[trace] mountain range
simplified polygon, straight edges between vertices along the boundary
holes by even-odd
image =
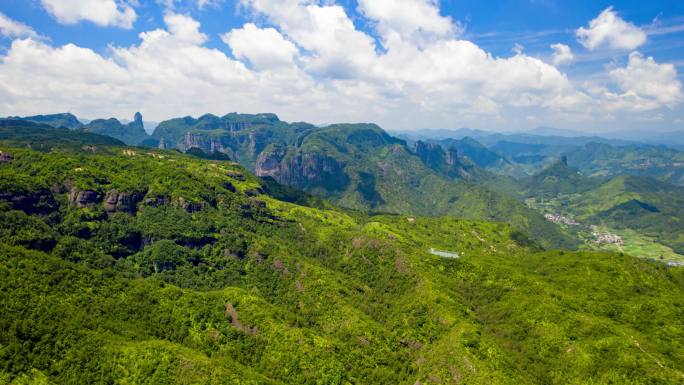
[[[585,193],[601,183],[622,175],[651,177],[670,184],[683,184],[684,153],[666,147],[589,137],[542,136],[530,134],[497,134],[468,129],[431,132],[436,136],[423,139],[394,137],[374,124],[333,124],[323,127],[301,122],[291,123],[281,121],[276,115],[267,113],[253,115],[233,113],[222,116],[207,114],[198,118],[184,117],[161,122],[149,136],[145,133],[141,115],[137,112],[133,121],[125,124],[115,119],[98,119],[81,126],[71,113],[8,119],[39,122],[78,131],[107,135],[129,144],[165,149],[175,149],[209,159],[231,158],[258,175],[330,200],[334,204],[358,210],[415,215],[444,216],[504,221],[511,223],[544,247],[576,248],[587,242],[573,230],[550,222],[543,217],[547,212],[524,202],[528,197],[552,199],[568,195]],[[450,138],[461,134],[473,135],[460,138]],[[549,132],[548,127],[537,131]]]
[[[137,122],[69,128],[35,120],[0,119],[0,296],[0,383],[205,383],[284,384],[333,383],[452,384],[679,383],[684,369],[682,296],[684,277],[676,252],[682,252],[682,187],[646,176],[590,175],[572,166],[570,153],[537,172],[514,179],[496,168],[514,166],[515,162],[472,139],[406,142],[371,124],[334,124],[326,127],[282,122],[273,114],[185,117],[165,122],[138,147],[90,130],[107,125],[107,133],[139,132]],[[649,250],[632,247],[629,241],[652,242]],[[624,232],[624,244],[606,244],[617,239],[611,232]]]

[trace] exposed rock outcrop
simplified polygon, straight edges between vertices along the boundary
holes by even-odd
[[[84,131],[110,136],[120,140],[130,145],[136,145],[144,141],[149,138],[144,128],[142,116],[139,112],[135,113],[133,121],[126,124],[121,123],[118,119],[113,118],[107,119],[97,119],[90,122],[83,127]]]
[[[443,149],[439,144],[429,143],[421,141],[417,141],[414,146],[414,151],[417,156],[422,160],[424,164],[431,168],[436,169],[446,164],[446,155]]]
[[[227,148],[223,144],[220,138],[216,137],[211,137],[205,134],[187,132],[177,146],[179,150],[186,152],[193,148],[199,149],[208,154],[219,152],[223,153],[227,152]]]
[[[79,208],[83,208],[95,204],[102,202],[102,194],[96,191],[92,190],[80,190],[76,188],[72,188],[69,193],[68,198],[69,202]]]
[[[414,152],[421,160],[425,165],[434,170],[446,175],[463,179],[470,179],[474,170],[473,165],[463,161],[459,156],[457,149],[452,147],[445,151],[441,145],[433,143],[428,143],[421,141],[417,141],[414,146]]]
[[[58,205],[49,189],[42,189],[35,191],[0,191],[0,200],[8,203],[13,210],[20,210],[30,214],[43,214],[51,212],[57,209]]]
[[[13,159],[14,159],[12,154],[1,151],[0,152],[0,163],[7,163],[13,161]]]
[[[118,212],[134,213],[137,209],[137,205],[142,201],[144,194],[140,193],[118,192],[117,190],[113,189],[106,194],[105,200],[105,211],[110,214]]]
[[[311,188],[322,187],[329,191],[340,191],[345,189],[349,182],[349,177],[345,174],[343,165],[338,162],[335,158],[321,154],[307,152],[300,150],[293,150],[288,153],[281,149],[264,150],[257,159],[256,172],[257,176],[270,176],[280,183],[301,188]]]
[[[231,178],[240,181],[244,181],[245,179],[244,174],[241,173],[236,171],[230,170],[226,172],[226,175]]]
[[[152,196],[154,197],[149,197],[144,199],[144,205],[152,207],[158,207],[164,205],[169,204],[170,200],[168,197],[164,196]]]
[[[452,147],[447,150],[445,160],[447,165],[451,166],[455,166],[459,164],[458,153],[457,149],[456,149]]]
[[[172,206],[177,208],[181,208],[187,212],[192,213],[201,211],[212,204],[205,202],[188,202],[185,198],[179,197],[172,202]]]

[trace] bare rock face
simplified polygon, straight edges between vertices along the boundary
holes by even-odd
[[[281,162],[285,154],[285,151],[279,148],[263,151],[258,157],[256,163],[256,175],[262,177],[269,176],[279,181],[279,176],[281,173]]]
[[[10,162],[14,159],[12,154],[0,151],[0,163],[8,163]]]
[[[96,204],[102,201],[102,196],[99,192],[92,190],[80,190],[73,187],[70,192],[68,197],[70,203],[76,205],[76,207],[81,208],[88,207],[86,206]]]
[[[244,174],[241,173],[236,171],[230,170],[226,172],[226,175],[231,178],[240,181],[244,181],[245,179]]]
[[[58,205],[50,191],[46,189],[40,189],[40,190],[28,192],[6,191],[0,191],[0,201],[3,201],[9,204],[12,209],[16,210],[20,210],[30,214],[45,214],[53,211],[57,209]]]
[[[264,146],[258,132],[254,131],[249,133],[249,139],[248,152],[252,159],[259,154],[262,150]]]
[[[233,122],[229,121],[230,122],[225,122],[225,128],[229,130],[230,131],[239,131],[248,128],[252,127],[252,123],[251,122],[243,121],[237,121]]]
[[[140,193],[119,192],[114,189],[108,192],[104,200],[105,210],[107,213],[111,214],[115,212],[120,212],[133,213],[137,210],[137,206],[143,199],[144,195]]]
[[[305,152],[300,150],[287,155],[283,150],[273,149],[262,152],[257,159],[256,172],[257,176],[269,176],[283,184],[300,188],[323,188],[329,191],[340,191],[345,189],[349,182],[349,177],[345,174],[343,165],[333,158],[322,154]]]
[[[164,205],[169,204],[170,200],[168,197],[162,196],[158,196],[154,197],[151,197],[144,199],[144,203],[146,206],[155,207],[163,206]]]
[[[458,155],[457,149],[453,148],[451,148],[447,151],[446,156],[446,163],[450,166],[454,166],[459,164]]]
[[[188,213],[192,213],[201,211],[209,205],[205,202],[189,202],[181,197],[176,199],[172,203],[173,207],[181,208]]]
[[[227,149],[223,144],[219,138],[209,136],[204,134],[187,132],[184,136],[182,140],[178,143],[178,147],[181,151],[186,152],[192,148],[197,148],[208,154],[216,152],[226,153]],[[165,148],[166,144],[164,144]]]
[[[161,137],[158,144],[157,148],[163,150],[167,149],[166,141],[165,141],[164,137]]]
[[[446,155],[443,150],[441,146],[437,144],[419,141],[414,144],[414,151],[417,156],[422,160],[424,164],[431,168],[435,169],[441,166],[446,163]]]

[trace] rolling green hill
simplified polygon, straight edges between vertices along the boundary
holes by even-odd
[[[523,234],[503,223],[397,215],[374,215],[342,209],[254,176],[233,162],[201,159],[171,151],[99,146],[93,152],[67,146],[44,152],[3,145],[1,149],[13,157],[0,164],[0,275],[0,383],[279,384],[336,384],[359,383],[406,384],[565,384],[569,383],[680,384],[684,369],[684,306],[684,271],[614,253],[543,251]],[[436,248],[458,258],[444,258],[432,254]],[[378,138],[370,134],[362,141],[371,142]]]
[[[604,223],[615,228],[626,228],[631,229],[658,240],[680,254],[684,254],[684,189],[680,187],[669,185],[650,178],[627,176],[621,176],[613,179],[601,185],[595,189],[572,200],[571,205],[580,218],[585,218],[593,222]]]
[[[65,128],[55,128],[51,126],[28,121],[9,119],[0,119],[0,143],[7,146],[27,146],[34,149],[41,150],[49,150],[52,146],[80,148],[85,145],[104,145],[111,146],[124,145],[124,143],[111,137],[97,134],[69,130]]]
[[[575,222],[568,230],[582,231],[596,233],[596,230],[588,230],[590,226],[598,226],[616,232],[621,232],[634,239],[613,239],[608,243],[622,244],[629,249],[637,249],[636,244],[652,244],[641,251],[643,257],[666,259],[663,253],[668,254],[674,253],[677,261],[684,260],[684,189],[652,178],[625,175],[612,178],[586,177],[562,161],[527,179],[525,183],[528,204],[542,212],[556,217],[555,221],[567,221],[560,217],[569,218]],[[588,246],[595,246],[595,240],[590,237]],[[672,250],[663,250],[663,246]]]
[[[580,194],[590,190],[600,184],[602,180],[601,178],[592,178],[584,175],[576,168],[568,166],[567,158],[563,157],[562,159],[537,173],[529,177],[522,180],[523,189],[527,190],[523,194],[540,198],[552,198],[562,194]]]
[[[588,175],[603,176],[629,175],[649,177],[673,184],[684,185],[684,152],[664,146],[646,145],[612,146],[606,144],[590,143],[579,149],[568,153],[568,162],[574,166],[579,168]]]
[[[76,116],[70,113],[59,113],[57,114],[40,115],[21,117],[12,117],[8,119],[12,119],[30,121],[35,123],[44,124],[57,128],[78,129],[82,127],[83,125]]]

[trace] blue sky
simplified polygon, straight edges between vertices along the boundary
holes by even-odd
[[[684,130],[681,83],[684,70],[684,1],[575,1],[529,0],[488,1],[378,0],[299,1],[247,0],[240,1],[4,0],[0,8],[0,114],[9,115],[71,111],[87,119],[112,115],[124,119],[140,109],[148,120],[159,120],[185,114],[273,111],[287,119],[325,123],[335,121],[375,121],[390,129],[445,128],[471,127],[498,130],[517,130],[544,125],[588,131],[645,130]],[[552,46],[560,44],[571,56],[555,56]],[[151,38],[151,31],[167,32],[162,39]],[[87,2],[89,11],[73,10]],[[589,31],[583,38],[578,32],[581,27]]]

